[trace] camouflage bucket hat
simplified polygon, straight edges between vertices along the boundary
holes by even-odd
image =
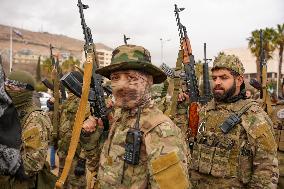
[[[164,72],[157,67],[152,64],[151,62],[151,58],[150,54],[148,50],[140,46],[132,45],[123,45],[118,47],[113,51],[112,55],[111,64],[108,66],[97,69],[96,72],[97,73],[109,79],[112,72],[123,70],[136,70],[143,71],[153,76],[153,83],[156,84],[163,82],[167,77]]]
[[[227,55],[223,53],[220,53],[215,59],[213,63],[213,66],[211,70],[213,70],[217,68],[226,68],[234,71],[242,75],[244,74],[245,70],[242,63],[238,57],[234,55]]]

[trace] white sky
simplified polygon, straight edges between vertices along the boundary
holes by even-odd
[[[181,21],[187,28],[188,34],[192,44],[193,53],[196,60],[203,59],[203,43],[207,42],[207,54],[208,58],[213,57],[223,49],[243,47],[247,47],[247,39],[251,31],[266,27],[276,27],[276,25],[284,22],[284,0],[175,0],[82,0],[84,4],[88,4],[90,8],[84,11],[87,25],[91,28],[93,36],[94,42],[101,42],[113,48],[119,45],[123,44],[123,33],[132,39],[128,43],[141,45],[150,50],[152,57],[152,62],[157,65],[161,65],[161,43],[160,38],[171,40],[164,43],[164,63],[174,67],[179,46],[179,40],[175,17],[173,12],[175,3],[180,7],[187,8],[180,15]],[[0,0],[0,24],[9,25],[25,29],[36,31],[46,31],[50,33],[61,34],[83,40],[83,36],[77,4],[77,0]]]

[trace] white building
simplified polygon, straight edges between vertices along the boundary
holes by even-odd
[[[110,65],[111,61],[112,53],[113,49],[101,43],[95,43],[97,55],[99,63],[99,67],[103,67],[109,65]],[[82,58],[81,67],[85,60],[85,53],[83,50],[82,54]]]

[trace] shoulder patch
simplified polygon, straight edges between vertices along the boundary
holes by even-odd
[[[260,145],[263,149],[267,151],[271,151],[276,150],[277,146],[275,142],[275,140],[268,124],[264,123],[261,124],[257,126],[253,127],[252,126],[251,132],[250,134],[254,135],[256,140],[260,143]]]
[[[35,128],[32,128],[26,131],[24,131],[22,135],[23,141],[26,147],[32,147],[30,148],[36,149],[40,147],[41,146],[40,131],[39,132],[38,128],[34,127]]]
[[[181,162],[176,152],[172,152],[162,156],[161,156],[156,159],[151,161],[151,165],[153,173],[153,176],[155,180],[158,184],[161,189],[171,188],[174,189],[183,189],[190,188],[190,184],[186,175],[184,172]]]

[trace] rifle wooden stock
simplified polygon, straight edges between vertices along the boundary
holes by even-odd
[[[198,103],[196,102],[192,102],[189,107],[189,127],[191,132],[190,133],[189,132],[190,136],[196,137],[198,130],[199,121],[198,108]]]
[[[68,154],[66,158],[64,168],[62,173],[60,177],[56,183],[56,189],[61,189],[63,186],[65,182],[71,167],[72,161],[77,148],[84,119],[85,119],[86,109],[87,105],[90,86],[93,66],[93,61],[94,57],[92,53],[88,53],[87,55],[87,59],[84,66],[85,70],[84,69],[83,85],[81,97],[78,109],[77,110],[73,129],[72,134],[71,140],[68,151]]]
[[[183,64],[189,64],[190,62],[190,57],[188,56],[192,55],[192,51],[190,42],[188,38],[186,37],[182,40],[181,49],[183,49]]]

